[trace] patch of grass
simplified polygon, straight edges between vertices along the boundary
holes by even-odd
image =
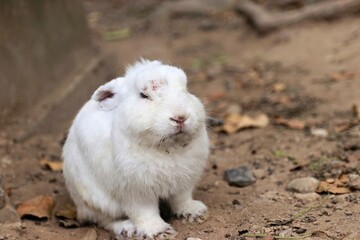
[[[285,152],[281,150],[274,150],[272,153],[275,157],[280,158],[284,158],[288,157],[288,154]]]

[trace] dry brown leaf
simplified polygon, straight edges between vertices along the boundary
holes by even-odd
[[[261,114],[255,117],[251,117],[246,115],[242,115],[236,114],[233,113],[226,116],[224,120],[224,124],[220,129],[220,131],[224,131],[225,133],[230,134],[234,133],[241,129],[253,127],[254,128],[261,128],[266,127],[269,123],[269,119],[266,114]]]
[[[63,162],[59,161],[51,161],[47,159],[43,159],[39,161],[40,164],[42,168],[47,169],[48,169],[55,172],[58,171],[62,171],[63,167]]]
[[[275,117],[274,119],[274,123],[278,125],[282,125],[287,127],[291,129],[294,129],[301,130],[305,128],[305,122],[297,119],[288,119],[280,117]]]
[[[67,204],[64,208],[59,209],[55,214],[59,221],[59,225],[65,228],[76,228],[80,226],[80,223],[76,220],[77,214],[75,206]]]
[[[17,211],[21,218],[27,218],[27,217],[40,219],[42,220],[49,219],[55,203],[55,202],[53,198],[54,197],[41,195],[37,197],[24,202],[17,207]]]
[[[343,175],[336,179],[328,179],[325,181],[321,181],[316,191],[318,193],[324,193],[341,194],[350,193],[351,191],[348,186],[349,181],[349,177],[347,175]]]
[[[76,209],[75,206],[71,205],[66,205],[65,207],[58,210],[55,214],[56,217],[60,219],[66,219],[75,220],[77,215]]]
[[[285,90],[286,89],[286,85],[283,83],[279,82],[272,85],[272,91],[275,92],[281,92]]]
[[[80,239],[82,240],[96,240],[97,238],[97,234],[96,230],[92,228],[93,229],[89,229],[85,235],[83,235],[85,236]]]

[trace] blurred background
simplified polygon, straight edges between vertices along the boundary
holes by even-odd
[[[0,126],[8,126],[20,120],[19,138],[24,138],[33,131],[62,131],[76,111],[98,85],[122,74],[124,67],[142,57],[161,60],[184,67],[194,84],[203,80],[201,89],[213,88],[214,83],[206,80],[216,79],[225,91],[227,85],[237,84],[241,81],[232,81],[228,78],[237,78],[238,73],[244,70],[249,62],[267,62],[306,69],[310,75],[314,71],[320,78],[322,74],[334,74],[347,68],[356,68],[359,54],[358,27],[358,19],[359,1],[284,0],[266,1],[205,0],[185,1],[146,0],[128,1],[123,0],[105,1],[94,0],[76,1],[2,1],[1,6],[1,34],[0,43],[1,77]]]
[[[189,78],[189,90],[203,100],[210,117],[209,129],[212,144],[209,168],[194,195],[209,205],[211,217],[206,223],[196,226],[187,226],[172,220],[181,240],[193,236],[203,239],[254,239],[246,233],[259,233],[265,236],[277,236],[287,230],[288,236],[299,236],[305,232],[314,239],[359,239],[360,233],[351,234],[356,226],[360,211],[359,183],[354,187],[351,179],[359,177],[360,145],[360,0],[105,0],[1,0],[0,5],[0,174],[3,180],[4,204],[0,204],[0,224],[7,222],[18,223],[21,216],[23,227],[8,225],[0,229],[0,239],[80,239],[89,228],[79,228],[74,217],[55,216],[58,211],[71,205],[61,174],[61,148],[72,120],[77,112],[98,86],[124,73],[124,68],[142,57],[178,66],[184,69]],[[317,204],[324,199],[323,192],[335,197],[338,191],[320,190],[310,196],[296,196],[286,188],[288,182],[297,177],[314,177],[320,181],[339,179],[343,174],[349,178],[344,184],[348,189],[339,204],[331,203],[326,211],[320,208],[309,217],[293,224],[270,226],[268,221],[288,217],[310,204]],[[22,203],[37,196],[50,196],[53,202],[46,217],[31,216],[31,220],[15,211]],[[222,178],[226,169],[247,165],[256,177],[244,188],[240,189]],[[98,239],[110,239],[114,236],[97,228]]]

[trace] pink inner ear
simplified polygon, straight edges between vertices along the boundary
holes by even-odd
[[[112,91],[108,90],[104,91],[100,91],[98,94],[97,99],[98,101],[102,101],[108,98],[112,98],[114,95],[114,93]]]

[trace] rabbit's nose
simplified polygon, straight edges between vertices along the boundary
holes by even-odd
[[[170,116],[170,121],[173,121],[179,124],[182,123],[184,123],[187,119],[188,117],[184,115],[179,115],[171,117]]]

